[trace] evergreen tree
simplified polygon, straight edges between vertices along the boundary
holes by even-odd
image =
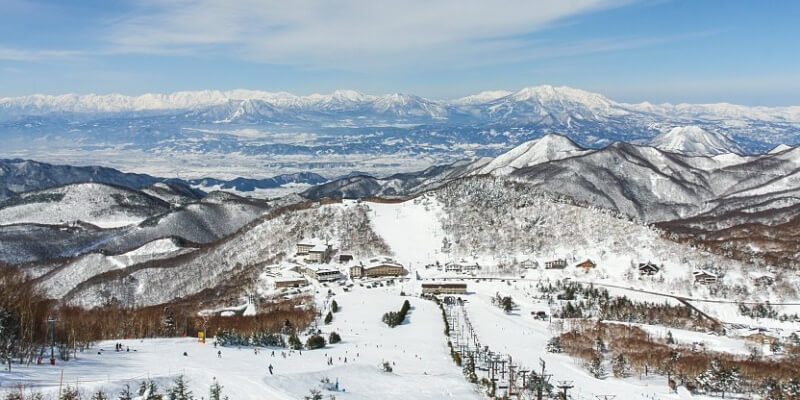
[[[138,389],[138,393],[142,400],[162,400],[163,396],[158,393],[158,387],[156,383],[150,379],[146,381],[142,381]]]
[[[172,386],[167,392],[167,398],[170,400],[193,400],[192,392],[188,390],[187,385],[185,379],[183,375],[179,375],[174,381]]]
[[[338,333],[334,331],[335,332],[331,332],[329,336],[329,343],[331,344],[335,344],[341,342],[341,338],[339,334]]]
[[[133,398],[133,394],[130,389],[130,385],[126,383],[125,387],[122,390],[119,395],[118,400],[132,400]]]
[[[223,388],[218,382],[214,376],[212,385],[210,386],[209,393],[209,400],[228,400],[227,395],[226,397],[222,397],[222,388]]]
[[[92,395],[91,400],[109,400],[109,398],[107,394],[101,389],[100,389]]]
[[[668,331],[667,334],[666,343],[669,344],[675,344],[675,341],[671,332],[672,331]]]
[[[606,369],[603,365],[603,359],[600,354],[595,354],[589,364],[588,369],[591,374],[597,379],[602,379],[606,377],[607,373]]]
[[[288,341],[289,347],[294,350],[299,350],[303,347],[302,343],[296,334],[292,334],[289,338]]]
[[[59,400],[78,400],[81,398],[80,393],[77,388],[74,388],[70,386],[67,386],[66,388],[62,390],[61,394],[59,396]]]
[[[305,400],[321,400],[324,398],[323,397],[320,391],[316,389],[310,389],[310,394],[304,397]]]
[[[337,313],[339,309],[338,304],[336,301],[337,300],[332,300],[331,307],[332,312]]]
[[[331,323],[331,322],[333,318],[331,311],[330,313],[329,311],[324,320],[324,322],[326,325]]]
[[[561,353],[563,352],[563,348],[561,342],[561,338],[558,336],[556,336],[551,338],[548,342],[546,346],[546,350],[551,353]]]
[[[306,347],[310,350],[318,349],[321,348],[325,347],[326,343],[324,337],[323,337],[319,335],[313,335],[307,339]]]
[[[700,374],[696,379],[702,388],[708,392],[720,392],[723,398],[726,392],[738,392],[741,387],[741,380],[738,368],[724,365],[717,359],[713,359],[707,370]]]
[[[620,353],[616,356],[612,358],[612,372],[615,377],[624,377],[628,376],[629,372],[629,364],[627,360],[624,355]]]
[[[509,313],[512,311],[514,303],[511,297],[504,297],[502,300],[502,306],[503,310],[507,313]]]

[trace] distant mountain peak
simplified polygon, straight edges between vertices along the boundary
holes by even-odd
[[[480,104],[489,102],[504,97],[508,96],[512,94],[512,92],[504,90],[491,90],[487,91],[483,91],[479,93],[472,95],[467,96],[452,100],[451,103],[461,105],[465,105]]]
[[[774,154],[781,153],[788,150],[793,149],[793,147],[785,144],[779,144],[779,145],[775,147],[767,153],[770,154]]]
[[[562,135],[550,133],[538,139],[528,141],[517,146],[505,153],[497,157],[475,173],[480,174],[507,175],[515,170],[551,161],[558,160],[582,154],[588,151],[575,144],[572,140]]]
[[[650,143],[654,147],[658,148],[662,150],[690,155],[707,156],[711,156],[730,153],[734,153],[738,154],[743,152],[738,145],[725,135],[720,133],[708,131],[698,126],[692,125],[687,126],[675,127],[668,131],[654,138]]]

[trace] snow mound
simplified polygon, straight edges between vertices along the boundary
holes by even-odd
[[[741,149],[728,137],[720,133],[709,132],[698,126],[691,125],[683,127],[675,127],[663,134],[656,137],[651,141],[651,145],[662,150],[690,155],[703,156],[711,156],[729,153],[742,153]]]

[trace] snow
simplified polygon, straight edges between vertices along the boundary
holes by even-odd
[[[438,221],[437,213],[442,207],[434,201],[424,204],[418,200],[392,204],[374,203],[368,203],[373,229],[388,243],[395,254],[398,262],[408,265],[424,265],[433,261],[441,254],[442,241],[444,237],[441,227]]]
[[[0,224],[11,224],[28,223],[56,225],[82,221],[104,228],[115,228],[139,223],[157,212],[167,211],[167,203],[160,204],[144,194],[121,188],[95,183],[81,183],[21,194],[22,202],[0,208]]]
[[[794,148],[785,144],[779,144],[779,145],[775,147],[767,153],[770,154],[775,154],[783,152],[791,149]]]
[[[166,238],[164,239],[159,239],[146,244],[121,256],[129,256],[152,255],[173,252],[181,249],[181,247],[177,245],[173,239]]]
[[[700,127],[691,125],[693,126],[676,127],[652,140],[651,145],[662,150],[681,153],[689,155],[706,156],[711,156],[729,153],[740,153],[742,152],[732,140],[720,133],[714,133],[707,131]]]
[[[517,169],[528,167],[550,161],[562,159],[587,153],[590,150],[585,150],[581,148],[564,136],[552,134],[548,134],[542,138],[526,142],[495,158],[488,164],[472,174],[484,174],[507,175]]]
[[[276,357],[271,356],[271,349],[262,349],[258,356],[251,348],[221,348],[222,358],[218,358],[211,341],[202,344],[191,338],[169,339],[121,340],[122,345],[131,348],[131,352],[115,353],[113,342],[103,342],[79,356],[78,360],[58,363],[56,367],[44,366],[14,367],[11,372],[0,373],[0,392],[21,383],[32,389],[53,392],[58,387],[59,375],[63,369],[65,383],[78,384],[85,391],[101,389],[116,393],[127,381],[133,385],[148,377],[155,378],[163,389],[176,375],[183,374],[188,379],[190,388],[198,398],[206,395],[213,376],[223,387],[223,393],[232,399],[243,400],[268,398],[277,400],[302,398],[310,389],[319,387],[323,376],[338,382],[343,391],[332,393],[339,399],[374,399],[378,392],[382,399],[407,399],[412,387],[415,399],[481,399],[474,387],[466,382],[457,366],[451,361],[442,331],[444,326],[439,308],[433,302],[409,297],[412,307],[405,323],[392,329],[381,322],[381,314],[398,309],[407,297],[399,296],[399,287],[369,289],[357,287],[356,292],[346,293],[335,287],[336,300],[340,307],[331,324],[319,326],[326,333],[337,330],[344,342],[316,350],[291,353],[286,359],[280,356],[282,349],[276,349]],[[393,373],[383,372],[379,367],[382,361],[394,362]],[[333,357],[334,366],[327,366],[326,355]],[[275,375],[270,376],[266,368],[272,364]]]
[[[471,95],[456,99],[450,102],[454,104],[464,105],[468,105],[479,104],[489,102],[512,94],[512,92],[504,90],[491,90],[489,91],[484,91],[477,94]]]

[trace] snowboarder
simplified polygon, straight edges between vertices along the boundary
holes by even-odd
[[[270,375],[273,375],[273,368],[272,364],[269,364],[268,368]]]

